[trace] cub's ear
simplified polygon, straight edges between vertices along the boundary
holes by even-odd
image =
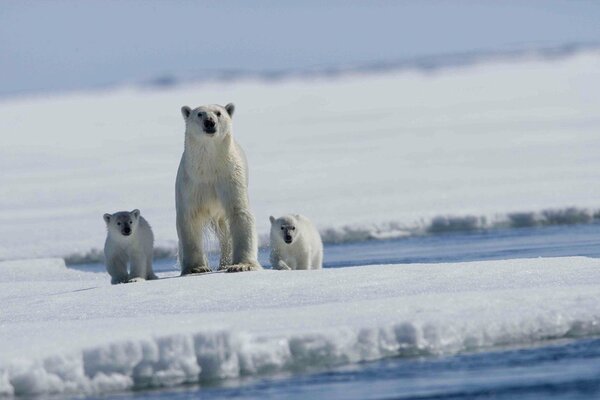
[[[275,221],[275,218],[272,216],[270,216],[269,219],[272,225]]]
[[[191,108],[187,106],[183,106],[181,109],[181,112],[183,116],[184,120],[187,120],[191,113]]]
[[[108,223],[109,225],[112,216],[111,214],[105,213],[103,216],[103,218],[107,225]]]
[[[140,210],[138,209],[136,209],[130,212],[130,213],[135,219],[139,218],[140,214]]]
[[[235,110],[235,105],[232,103],[230,103],[226,105],[225,108],[228,113],[230,117],[232,117]]]

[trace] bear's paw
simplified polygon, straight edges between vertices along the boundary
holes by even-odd
[[[236,272],[257,271],[264,269],[257,263],[255,262],[249,262],[247,263],[241,263],[233,265],[227,267],[226,272],[231,273]]]

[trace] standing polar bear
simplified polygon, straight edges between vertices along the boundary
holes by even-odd
[[[271,228],[270,235],[270,243],[271,249],[270,260],[273,269],[286,270],[297,270],[322,269],[323,251],[323,245],[319,232],[307,217],[296,214],[294,215],[286,215],[277,219],[270,215]]]
[[[234,105],[230,103],[224,107],[219,105],[207,105],[192,109],[186,105],[181,110],[186,125],[184,150],[180,163],[176,180],[176,222],[179,241],[179,257],[182,274],[211,272],[203,245],[203,236],[206,227],[214,228],[220,242],[220,255],[219,270],[230,272],[250,271],[263,269],[257,261],[258,250],[254,219],[250,211],[247,189],[248,185],[248,170],[245,154],[232,135],[232,116],[234,112]]]

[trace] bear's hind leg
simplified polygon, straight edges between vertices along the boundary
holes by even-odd
[[[152,257],[149,257],[147,261],[146,275],[146,279],[149,280],[154,280],[159,279],[158,276],[155,275],[153,271],[152,264]]]
[[[229,226],[229,222],[224,218],[220,218],[215,224],[216,233],[220,243],[220,253],[221,251],[218,271],[227,269],[232,263],[233,257],[233,250],[232,243],[231,234]]]
[[[312,269],[322,269],[323,259],[323,253],[322,249],[316,253],[313,258],[314,260],[312,267]]]

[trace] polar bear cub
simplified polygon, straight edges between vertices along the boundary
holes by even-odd
[[[112,278],[111,283],[114,284],[138,281],[148,279],[158,279],[152,269],[153,247],[154,238],[150,225],[140,214],[140,210],[136,209],[130,212],[124,211],[111,214],[107,213],[103,215],[107,228],[107,236],[104,249],[107,270]],[[128,274],[128,262],[131,266]]]
[[[185,144],[176,179],[176,222],[179,241],[179,258],[182,274],[211,272],[203,246],[203,235],[209,226],[216,231],[220,244],[221,255],[219,269],[229,272],[249,271],[263,269],[258,262],[258,249],[254,218],[250,211],[248,192],[248,170],[245,154],[232,135],[232,118],[234,111],[234,105],[230,103],[224,107],[219,105],[207,105],[192,109],[185,105],[181,110],[185,123]]]
[[[270,243],[271,249],[270,260],[273,269],[286,270],[297,270],[322,269],[323,251],[323,245],[319,232],[308,218],[301,215],[296,214],[294,215],[286,215],[276,219],[270,215],[271,228],[270,235]]]

